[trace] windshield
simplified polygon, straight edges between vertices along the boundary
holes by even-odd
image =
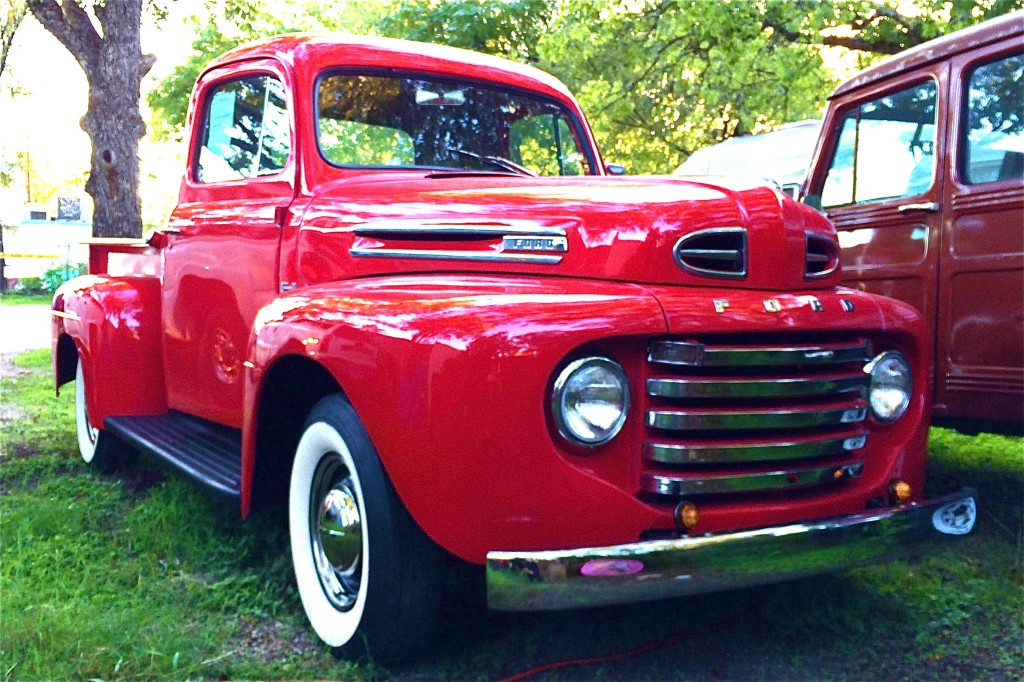
[[[319,81],[317,121],[319,147],[325,159],[333,165],[352,167],[415,167],[451,171],[492,172],[550,176],[590,174],[593,166],[579,143],[577,131],[567,111],[554,102],[531,95],[482,84],[418,76],[332,74]]]

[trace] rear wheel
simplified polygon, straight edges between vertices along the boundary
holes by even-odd
[[[76,427],[78,444],[81,457],[90,467],[104,473],[112,472],[128,462],[133,452],[123,443],[117,440],[113,435],[95,427],[90,423],[87,406],[87,393],[82,364],[79,358],[76,372],[75,389]]]
[[[395,662],[415,653],[428,644],[438,620],[443,555],[414,522],[399,499],[360,420],[346,398],[336,394],[319,401],[308,418],[294,459],[289,494],[289,519],[292,554],[297,584],[305,612],[316,634],[342,657],[357,660],[368,655],[379,661]]]

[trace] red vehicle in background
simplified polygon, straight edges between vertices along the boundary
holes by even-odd
[[[263,504],[287,504],[296,582],[316,635],[347,656],[402,657],[425,645],[440,615],[442,570],[452,557],[486,568],[489,604],[500,610],[554,609],[655,599],[778,581],[923,551],[932,541],[970,533],[976,512],[971,490],[927,501],[922,498],[932,351],[919,313],[904,303],[841,287],[836,232],[822,215],[769,187],[666,178],[610,178],[583,113],[562,84],[535,69],[460,50],[391,40],[283,36],[235,50],[213,62],[200,77],[191,100],[188,162],[176,207],[167,225],[143,243],[94,245],[91,274],[67,283],[53,299],[53,354],[57,386],[74,381],[80,453],[94,467],[113,468],[138,449],[235,502],[244,517]]]
[[[901,299],[918,309],[934,338],[933,415],[960,428],[1020,431],[1024,426],[1024,97],[1024,12],[1016,12],[920,45],[874,66],[841,85],[831,97],[804,192],[805,202],[823,209],[838,229],[844,283],[855,288]]]

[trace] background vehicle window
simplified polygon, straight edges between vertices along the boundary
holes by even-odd
[[[931,187],[935,173],[936,85],[929,81],[914,87],[864,103],[841,119],[839,139],[821,193],[821,206],[826,207],[853,204],[917,195]]]
[[[1024,112],[1021,107],[1021,85],[1024,74],[1024,55],[1016,55],[978,67],[972,71],[967,83],[967,125],[963,139],[964,158],[962,171],[965,182],[973,184],[1024,178]]]
[[[288,160],[290,145],[290,127],[283,87],[279,81],[269,76],[257,76],[220,85],[210,95],[206,104],[203,138],[196,169],[197,180],[205,183],[228,181],[275,174],[283,168]]]

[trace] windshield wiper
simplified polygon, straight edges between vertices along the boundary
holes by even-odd
[[[538,174],[508,159],[500,157],[479,154],[462,149],[447,147],[447,151],[470,158],[484,162],[494,167],[511,173],[533,177],[538,177]]]

